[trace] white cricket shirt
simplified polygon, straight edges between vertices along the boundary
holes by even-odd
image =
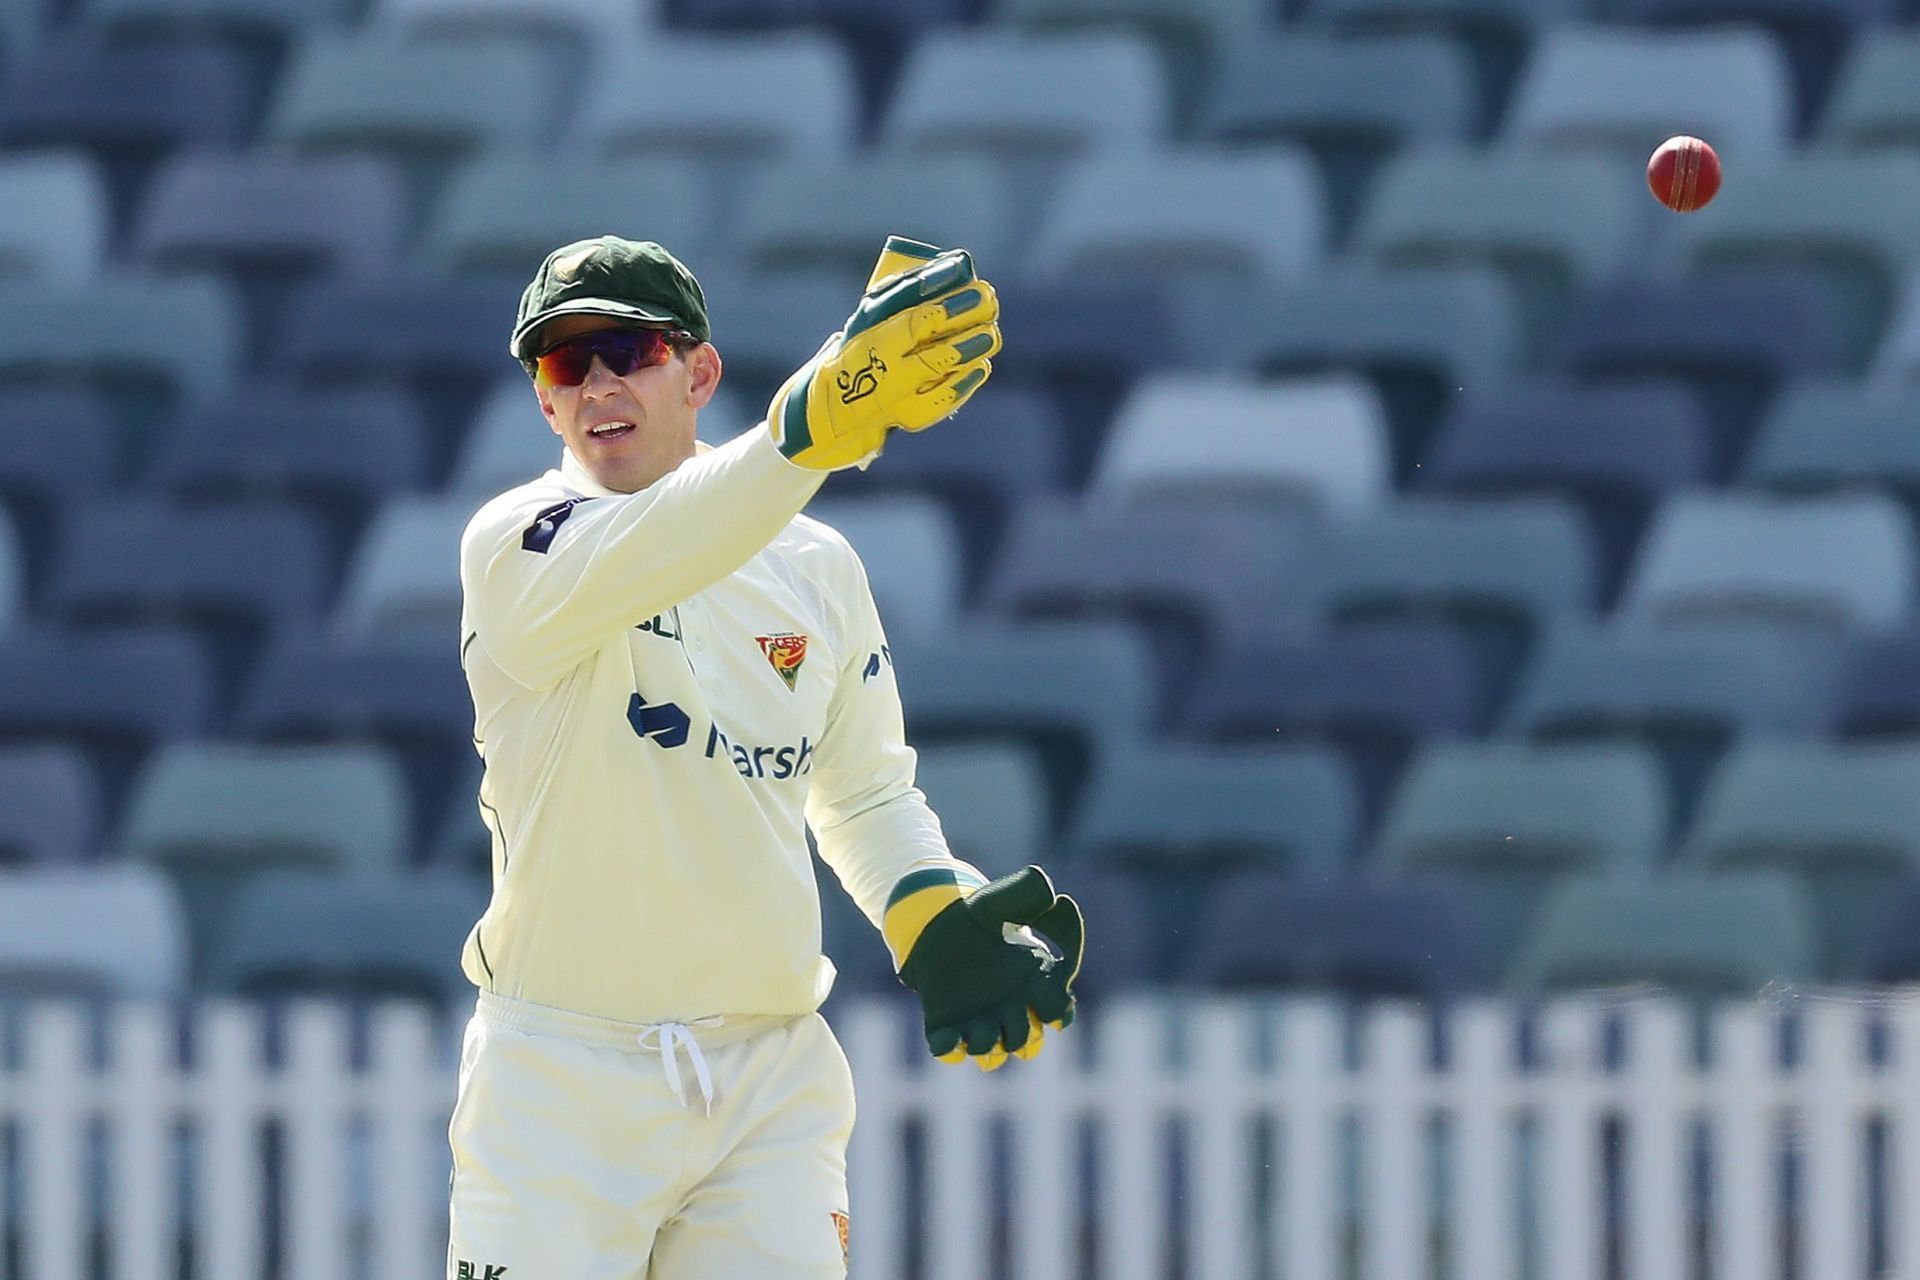
[[[832,986],[805,832],[810,822],[822,857],[877,928],[889,889],[911,869],[956,863],[915,781],[889,654],[860,559],[836,531],[798,514],[823,478],[784,459],[762,425],[687,462],[647,489],[627,496],[604,489],[567,453],[560,468],[487,502],[462,535],[462,661],[476,710],[475,744],[486,766],[478,800],[493,837],[493,896],[462,952],[464,972],[483,989],[548,1006],[633,1022],[685,1021],[707,1015],[800,1015],[816,1009]]]

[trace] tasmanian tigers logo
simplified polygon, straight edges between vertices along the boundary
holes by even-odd
[[[806,657],[808,638],[805,634],[787,633],[776,633],[771,635],[757,636],[756,641],[774,669],[791,691],[795,688],[798,673]]]

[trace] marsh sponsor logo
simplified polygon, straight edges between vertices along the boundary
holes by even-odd
[[[744,778],[781,780],[809,775],[815,746],[805,734],[797,744],[761,745],[736,743],[715,724],[710,724],[703,753],[706,757],[724,760]],[[636,735],[669,751],[687,744],[691,738],[692,720],[676,703],[651,704],[638,691],[631,696],[626,716]]]
[[[811,771],[813,744],[804,734],[798,745],[766,746],[750,746],[733,743],[716,725],[710,728],[705,754],[710,758],[717,756],[728,760],[742,777],[751,779],[770,778],[777,780],[806,775]]]

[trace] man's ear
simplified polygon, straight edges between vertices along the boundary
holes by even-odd
[[[554,435],[562,435],[561,430],[558,424],[548,388],[542,386],[538,380],[534,380],[533,385],[540,409]]]
[[[685,357],[690,371],[688,398],[690,406],[697,409],[705,407],[713,397],[723,375],[723,362],[717,349],[711,343],[702,343],[687,352]]]

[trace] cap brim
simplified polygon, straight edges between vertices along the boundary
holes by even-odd
[[[516,359],[532,359],[535,353],[531,347],[530,340],[540,327],[551,320],[564,315],[598,315],[647,323],[681,325],[680,319],[664,309],[610,299],[580,298],[564,302],[541,311],[519,326],[512,335],[509,348]]]

